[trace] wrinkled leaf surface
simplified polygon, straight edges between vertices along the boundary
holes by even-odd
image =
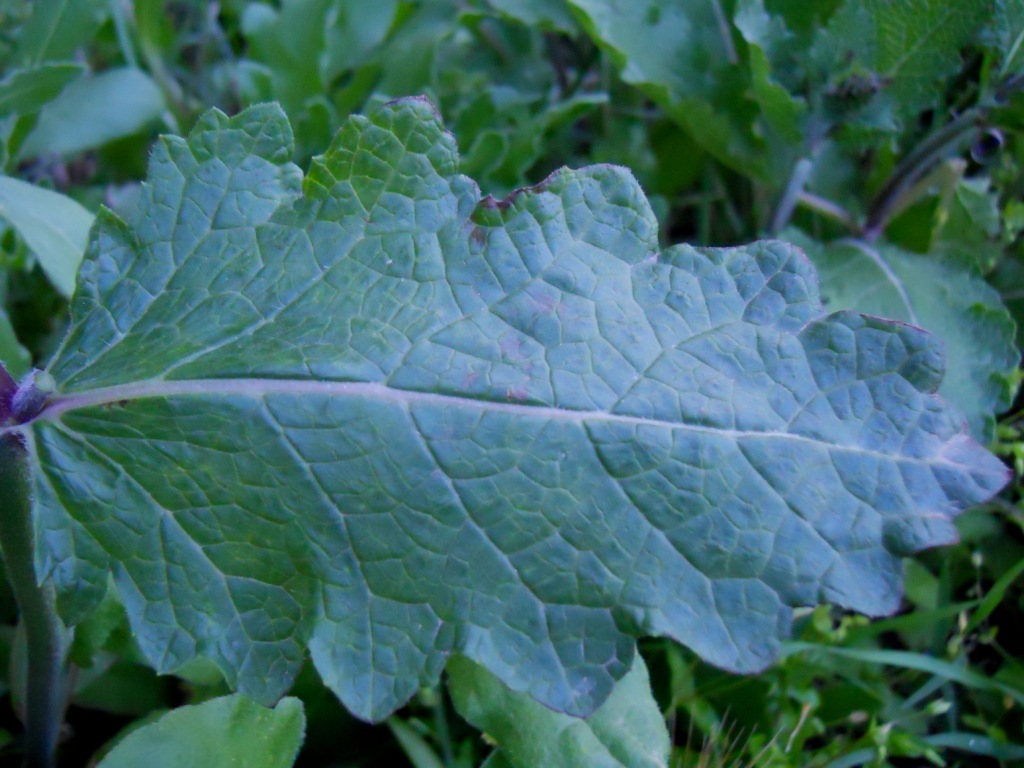
[[[962,410],[972,434],[985,443],[994,437],[995,421],[993,416],[1011,405],[1010,377],[1020,358],[1014,344],[1015,325],[997,292],[968,264],[952,259],[912,253],[889,244],[872,245],[852,240],[821,246],[799,237],[821,274],[823,294],[830,309],[847,309],[899,319],[934,333],[943,342],[948,368],[939,392]]]
[[[197,656],[210,657],[239,690],[268,703],[286,691],[309,649],[325,682],[361,717],[383,718],[438,675],[455,650],[552,709],[582,716],[601,704],[633,664],[636,635],[671,635],[719,667],[747,671],[770,664],[789,628],[792,607],[826,600],[876,615],[898,607],[902,555],[955,538],[951,517],[1002,487],[1005,468],[964,433],[961,419],[936,396],[943,363],[936,341],[916,328],[846,312],[825,316],[811,263],[794,247],[775,241],[722,250],[677,246],[658,253],[657,222],[630,172],[609,165],[557,172],[543,183],[497,203],[459,173],[455,142],[426,101],[405,99],[350,121],[304,179],[292,164],[288,122],[275,106],[254,107],[231,119],[211,111],[187,139],[164,138],[153,151],[149,182],[129,223],[101,212],[79,275],[69,336],[48,367],[55,391],[40,411],[24,389],[7,431],[23,434],[34,463],[39,573],[56,584],[65,618],[78,621],[101,599],[111,569],[141,648],[158,671],[171,672]]]

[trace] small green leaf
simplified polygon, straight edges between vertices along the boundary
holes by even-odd
[[[279,10],[265,4],[253,3],[248,4],[242,17],[242,31],[247,41],[250,58],[268,67],[274,96],[289,114],[298,114],[307,99],[322,92],[324,88],[321,80],[319,63],[324,54],[326,43],[323,32],[329,5],[328,0],[296,0],[286,4]]]
[[[165,109],[163,94],[151,78],[140,70],[132,68],[109,69],[97,75],[81,78],[70,85],[55,99],[41,110],[37,124],[19,149],[18,156],[22,159],[44,154],[58,154],[67,155],[103,146],[111,141],[135,134],[160,117]]]
[[[445,768],[443,763],[423,737],[412,727],[397,717],[392,717],[387,720],[388,727],[414,768]]]
[[[667,768],[670,739],[663,717],[652,694],[647,668],[639,654],[634,659],[631,670],[616,684],[607,700],[584,720],[551,711],[526,694],[512,691],[484,668],[461,656],[452,657],[447,666],[449,686],[455,706],[462,716],[493,740],[505,762],[513,768],[577,768]]]
[[[791,42],[789,33],[780,17],[770,15],[764,8],[763,0],[741,0],[736,4],[735,23],[748,45],[749,62],[753,92],[769,125],[785,140],[793,144],[801,143],[803,136],[802,120],[807,110],[806,100],[791,95],[773,75],[770,59],[777,55],[776,49],[785,49]]]
[[[977,440],[988,441],[993,437],[996,415],[1010,405],[1011,391],[1007,378],[1020,360],[1014,344],[1015,325],[997,292],[968,264],[961,260],[914,254],[891,245],[872,245],[852,240],[821,246],[792,231],[783,235],[805,249],[820,272],[822,291],[830,310],[854,309],[860,312],[899,319],[934,333],[944,342],[948,367],[939,392],[960,408]]]
[[[161,716],[157,721],[132,731],[100,762],[98,768],[197,768],[290,768],[293,764],[304,736],[305,720],[301,701],[295,698],[285,698],[273,709],[266,709],[240,695],[217,698],[198,705],[180,707]]]
[[[294,0],[277,9],[254,3],[247,5],[242,21],[242,28],[248,42],[251,57],[269,68],[273,93],[290,115],[299,116],[308,100],[324,94],[328,87],[345,73],[363,65],[368,57],[386,38],[396,21],[399,4],[396,0],[376,0],[372,4],[361,0]]]
[[[56,288],[65,296],[70,296],[74,289],[77,269],[82,259],[93,217],[85,208],[66,196],[8,176],[0,176],[0,216],[15,229],[35,255],[41,267]]]
[[[396,20],[400,5],[398,0],[375,0],[371,3],[361,0],[333,0],[328,7],[323,31],[325,42],[325,50],[319,63],[320,77],[323,83],[328,83],[363,64],[370,53],[385,40]]]
[[[984,273],[991,271],[1002,258],[1003,250],[1000,240],[1002,219],[999,208],[999,194],[991,188],[990,180],[986,177],[961,179],[952,191],[948,204],[943,208],[933,247],[941,252],[973,263]]]
[[[0,83],[0,116],[34,114],[59,94],[70,83],[82,75],[84,68],[81,64],[70,63],[45,63],[33,67],[10,70]]]

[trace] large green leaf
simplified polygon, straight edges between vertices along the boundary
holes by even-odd
[[[963,411],[973,435],[986,442],[993,438],[996,415],[1011,404],[1010,376],[1020,359],[1014,343],[1015,326],[998,293],[965,261],[915,254],[891,245],[872,245],[854,240],[839,241],[823,247],[793,233],[794,240],[806,249],[821,274],[822,291],[830,309],[846,309],[903,320],[932,332],[944,342],[948,370],[939,391]]]
[[[263,105],[230,119],[211,111],[187,139],[164,138],[153,151],[149,180],[130,222],[100,214],[79,275],[69,334],[44,374],[23,385],[1,432],[22,434],[33,461],[39,574],[55,583],[66,619],[77,621],[101,598],[111,570],[143,653],[163,673],[205,655],[243,692],[270,702],[286,691],[309,649],[325,682],[360,716],[381,719],[438,676],[451,652],[459,652],[555,710],[584,715],[600,705],[633,662],[636,635],[670,635],[721,667],[755,671],[775,659],[794,607],[828,600],[874,615],[899,606],[902,554],[954,539],[953,515],[1003,486],[1006,469],[965,434],[959,417],[933,394],[941,376],[941,352],[931,337],[917,329],[848,312],[824,316],[811,263],[783,242],[720,250],[677,246],[658,254],[656,220],[630,172],[610,165],[563,171],[499,203],[458,173],[456,143],[425,100],[403,100],[349,121],[304,179],[290,162],[290,129],[279,108]]]
[[[240,695],[213,699],[198,705],[180,707],[163,715],[154,722],[139,728],[126,736],[100,763],[98,768],[193,768],[200,766],[207,768],[291,768],[303,739],[305,724],[302,702],[295,698],[286,698],[273,709],[266,709]]]
[[[458,655],[448,664],[449,685],[456,708],[473,725],[487,734],[496,744],[505,762],[515,768],[574,768],[581,765],[590,768],[665,768],[668,764],[670,739],[663,717],[652,695],[647,669],[639,655],[635,658],[632,669],[619,681],[606,701],[585,720],[554,712],[525,695],[511,691],[484,668]]]

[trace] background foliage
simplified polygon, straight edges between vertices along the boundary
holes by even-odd
[[[945,341],[950,370],[942,392],[960,407],[977,439],[994,444],[1015,468],[1018,480],[996,502],[961,516],[961,543],[908,561],[905,609],[895,618],[872,622],[823,608],[804,614],[784,659],[762,675],[740,678],[716,671],[674,644],[652,640],[643,647],[656,699],[671,729],[674,765],[1011,765],[1024,759],[1024,670],[1019,635],[1024,545],[1020,476],[1024,468],[1024,414],[1013,405],[1024,301],[1024,94],[1024,2],[1017,0],[654,0],[627,3],[608,0],[288,0],[282,3],[167,0],[10,0],[0,3],[0,216],[0,357],[19,374],[46,360],[63,333],[66,304],[92,215],[101,204],[126,214],[134,204],[150,146],[158,132],[186,132],[209,105],[231,112],[260,101],[280,100],[296,129],[296,162],[305,167],[347,115],[399,96],[424,93],[436,103],[463,150],[462,171],[499,197],[560,167],[607,161],[632,168],[657,209],[665,241],[724,246],[771,234],[801,245],[818,265],[829,306],[896,317],[932,330]],[[217,675],[197,666],[182,679],[158,677],[141,664],[117,603],[112,598],[76,633],[69,653],[76,667],[64,760],[81,766],[118,736],[172,707],[201,704],[227,692]],[[293,693],[305,705],[306,737],[297,765],[479,766],[492,747],[456,713],[447,690],[430,689],[386,725],[372,728],[352,719],[307,669]],[[16,735],[21,668],[13,602],[5,590],[2,608],[3,725]],[[484,722],[471,696],[502,696],[463,667],[453,699],[462,715],[496,739],[522,739],[509,724]],[[528,703],[516,711],[516,721],[530,722]],[[515,756],[491,756],[491,766]]]

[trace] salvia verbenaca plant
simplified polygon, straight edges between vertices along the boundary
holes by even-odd
[[[901,556],[955,539],[954,515],[994,495],[1008,479],[1003,465],[967,435],[962,417],[935,393],[945,366],[939,343],[916,327],[849,312],[824,313],[813,267],[796,247],[773,240],[727,249],[659,248],[657,221],[630,172],[610,165],[558,171],[542,183],[497,202],[458,172],[457,148],[428,101],[411,98],[351,119],[305,177],[291,162],[291,128],[277,106],[255,106],[232,118],[209,111],[186,139],[164,137],[153,152],[148,181],[130,222],[101,211],[79,272],[67,337],[46,368],[19,383],[0,373],[1,543],[28,635],[30,675],[27,705],[36,754],[51,752],[59,709],[61,622],[71,627],[89,615],[112,582],[146,659],[164,674],[200,657],[213,661],[233,688],[269,705],[285,695],[307,654],[340,700],[361,719],[380,720],[402,705],[458,654],[551,709],[579,717],[595,710],[631,668],[639,635],[670,636],[721,668],[758,671],[775,659],[795,608],[826,601],[869,614],[893,612],[901,595]]]

